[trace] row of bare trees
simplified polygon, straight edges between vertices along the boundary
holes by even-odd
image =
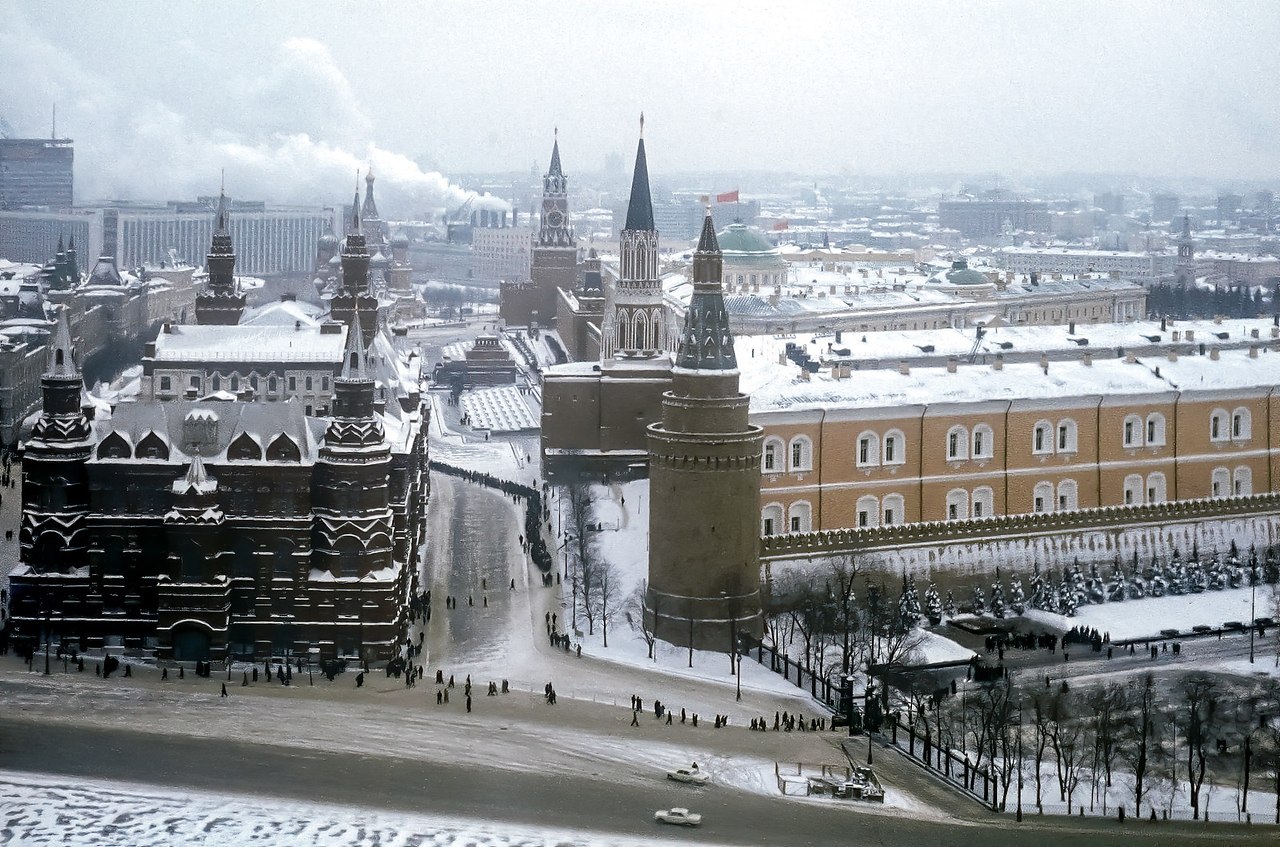
[[[941,759],[943,749],[956,752],[972,765],[971,774],[985,769],[996,778],[997,794],[990,801],[1004,811],[1023,783],[1034,789],[1032,805],[1042,812],[1052,790],[1069,814],[1083,806],[1107,814],[1109,803],[1122,795],[1132,812],[1161,809],[1170,814],[1183,810],[1183,796],[1195,820],[1204,815],[1209,792],[1235,791],[1235,807],[1241,815],[1249,813],[1248,792],[1260,780],[1269,781],[1275,797],[1274,818],[1280,824],[1280,680],[1257,681],[1204,672],[1194,672],[1166,678],[1147,673],[1124,682],[1109,681],[1073,689],[1065,681],[1053,686],[1017,686],[1010,677],[966,687],[958,695],[940,699],[927,682],[894,692],[895,702],[914,733],[923,741],[923,760]]]
[[[560,528],[563,539],[562,543],[569,577],[572,581],[571,589],[574,606],[574,621],[580,606],[586,619],[589,634],[594,634],[597,623],[601,628],[604,647],[608,647],[609,626],[621,609],[625,598],[620,576],[616,564],[602,555],[599,542],[599,523],[591,488],[588,484],[577,483],[565,487],[561,494],[563,502],[563,515]]]

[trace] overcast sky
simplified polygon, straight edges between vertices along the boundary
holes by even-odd
[[[0,114],[18,135],[48,133],[50,104],[59,103],[59,132],[76,138],[79,200],[96,196],[175,197],[216,190],[219,168],[226,166],[231,193],[280,201],[333,202],[337,183],[370,160],[389,191],[405,191],[420,201],[457,196],[442,174],[545,166],[553,127],[559,125],[566,171],[598,170],[611,150],[630,158],[643,109],[652,171],[795,170],[810,173],[1123,171],[1154,175],[1273,179],[1280,167],[1280,2],[1035,2],[717,2],[395,2],[41,3],[30,0],[0,0],[0,28],[8,34],[0,54]]]

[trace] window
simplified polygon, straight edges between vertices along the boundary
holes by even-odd
[[[1216,409],[1211,413],[1210,422],[1210,439],[1215,442],[1222,441],[1227,439],[1227,415],[1224,409]]]
[[[1060,452],[1075,453],[1077,449],[1077,427],[1075,421],[1070,419],[1064,419],[1058,423],[1057,432],[1057,450]]]
[[[326,392],[330,390],[330,380],[329,376],[323,376],[322,379],[322,390]]]
[[[1136,415],[1129,415],[1124,419],[1123,428],[1123,447],[1139,447],[1143,446],[1143,423],[1140,417]]]
[[[1033,430],[1033,453],[1038,454],[1052,453],[1051,433],[1051,424],[1047,421],[1037,422]]]
[[[858,437],[857,456],[857,466],[863,467],[879,464],[879,442],[878,435],[873,432],[864,432]]]
[[[947,493],[946,502],[946,520],[966,519],[969,515],[969,493],[963,489],[953,489]]]
[[[780,470],[779,455],[782,449],[782,445],[781,441],[775,438],[767,439],[764,446],[763,459],[763,470],[766,472],[775,472]]]
[[[289,392],[296,392],[296,376],[288,376],[288,388]]]
[[[162,376],[160,379],[160,386],[161,390],[166,392],[171,391],[171,378],[168,376]]]
[[[268,392],[273,393],[277,391],[278,381],[276,376],[273,375],[268,378]]]
[[[891,525],[902,522],[904,514],[904,500],[902,495],[892,494],[885,497],[883,501],[883,525]]]
[[[1163,446],[1165,443],[1165,419],[1163,415],[1159,413],[1152,413],[1147,416],[1146,423],[1146,444],[1152,446]]]
[[[1217,468],[1212,471],[1211,480],[1211,497],[1216,498],[1225,497],[1229,495],[1231,481],[1228,469],[1224,468]]]
[[[191,376],[189,379],[189,383],[190,387],[198,390],[201,384],[201,380],[200,376]]]
[[[947,460],[967,460],[968,432],[963,426],[951,427],[947,435]]]
[[[212,378],[212,389],[215,391],[221,391],[221,379],[220,375],[216,374]]]
[[[774,503],[766,506],[762,511],[762,526],[761,531],[762,535],[767,536],[776,534],[781,531],[783,527],[783,510],[781,505]]]
[[[250,385],[252,389],[256,392],[259,387],[259,380],[257,375],[250,375]]]
[[[1143,498],[1144,490],[1142,475],[1134,474],[1130,474],[1124,478],[1123,499],[1124,505],[1140,505],[1144,502]]]
[[[239,379],[238,375],[233,374],[230,379],[230,387],[232,391],[239,391]]]
[[[990,425],[980,424],[974,427],[972,438],[973,449],[972,454],[973,458],[992,458],[994,449],[994,435]]]
[[[1077,483],[1073,480],[1062,480],[1057,487],[1057,508],[1059,512],[1075,510],[1078,506],[1078,494]]]
[[[809,532],[811,528],[811,505],[806,501],[799,501],[791,505],[789,510],[790,532]]]
[[[307,376],[305,379],[305,391],[309,392],[313,391],[313,377]]]
[[[1247,466],[1242,466],[1235,469],[1233,475],[1233,492],[1234,496],[1247,496],[1252,494],[1251,468]]]
[[[1164,474],[1159,472],[1155,472],[1148,475],[1146,486],[1146,502],[1150,504],[1166,502],[1167,494],[1166,480]]]
[[[973,491],[971,502],[971,512],[973,518],[982,518],[991,516],[994,512],[994,505],[993,490],[987,486],[981,486]]]
[[[812,457],[811,443],[807,437],[799,436],[791,440],[790,449],[790,471],[805,471],[811,469]]]
[[[879,511],[879,502],[877,498],[868,494],[859,498],[856,506],[857,524],[858,528],[873,527],[878,525]]]
[[[1242,407],[1234,410],[1232,414],[1232,419],[1231,438],[1234,440],[1248,440],[1251,436],[1251,416],[1248,409]]]
[[[1041,482],[1036,484],[1033,490],[1033,511],[1037,513],[1043,513],[1052,511],[1053,505],[1054,487],[1052,483],[1048,482]]]
[[[900,430],[890,430],[884,437],[884,464],[902,464],[905,460],[905,437]]]

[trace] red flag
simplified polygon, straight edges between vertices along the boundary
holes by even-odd
[[[722,203],[739,202],[739,190],[733,190],[733,191],[716,195],[716,203]]]
[[[789,229],[789,220],[784,219],[775,223],[772,228],[773,231],[781,231]]]

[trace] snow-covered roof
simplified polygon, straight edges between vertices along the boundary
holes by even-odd
[[[156,335],[154,358],[156,362],[260,361],[271,362],[331,362],[337,365],[342,362],[347,330],[343,325],[335,332],[323,332],[320,326],[312,325],[295,326],[253,325],[224,326],[170,325]]]

